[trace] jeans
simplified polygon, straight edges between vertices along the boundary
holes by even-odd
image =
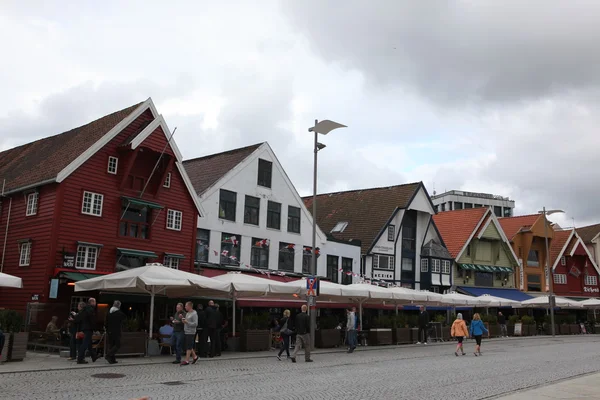
[[[357,346],[357,331],[355,330],[348,330],[347,333],[347,343],[349,348],[351,349],[355,349]]]
[[[419,326],[418,333],[418,342],[421,342],[426,343],[428,338],[428,332],[427,327],[421,326]],[[420,339],[423,338],[423,340]]]
[[[174,331],[172,335],[172,345],[175,349],[176,359],[176,361],[181,362],[181,358],[182,354],[184,339],[185,339],[184,332],[182,331]]]
[[[297,334],[296,337],[296,341],[295,348],[293,353],[292,358],[295,359],[299,350],[304,347],[305,351],[305,360],[310,360],[311,349],[310,334],[306,333],[308,334]]]
[[[108,360],[112,359],[113,361],[115,358],[115,356],[121,346],[121,332],[111,333],[109,332],[107,335],[107,349],[105,357]]]
[[[501,332],[501,336],[506,336],[506,337],[508,336],[507,331],[507,325],[505,324],[501,324],[500,327]]]
[[[81,344],[80,342],[79,344],[76,338],[76,332],[72,332],[70,338],[69,346],[70,350],[70,358],[73,359],[77,358],[77,349]]]
[[[278,356],[281,356],[285,350],[287,356],[290,357],[290,351],[289,353],[290,343],[290,335],[284,335],[282,334],[281,336],[283,340],[282,348],[280,350],[278,354]]]
[[[92,341],[93,331],[84,331],[84,338],[80,347],[78,357],[78,362],[82,362],[85,358],[86,350],[88,350],[94,362],[97,358],[96,351],[92,347]]]

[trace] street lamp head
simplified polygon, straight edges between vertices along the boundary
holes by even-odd
[[[346,126],[330,120],[324,120],[316,123],[314,127],[309,128],[309,132],[316,132],[325,135],[335,129],[348,127]]]
[[[565,211],[558,209],[555,209],[551,210],[545,210],[538,211],[539,214],[543,214],[550,215],[557,213],[565,213]]]
[[[317,150],[321,150],[325,148],[326,146],[325,144],[321,143],[318,142],[317,145]]]

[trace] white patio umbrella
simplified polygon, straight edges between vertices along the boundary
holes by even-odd
[[[319,295],[317,299],[319,301],[332,301],[330,300],[339,301],[342,299],[342,289],[345,286],[327,281],[319,280]],[[297,280],[284,283],[285,285],[294,287],[300,290],[301,295],[306,295],[307,290],[306,288],[307,282],[306,278],[302,278]]]
[[[394,299],[394,293],[387,288],[384,288],[379,286],[363,283],[359,283],[355,284],[347,285],[342,289],[342,294],[346,297],[356,299],[359,303],[359,318],[361,329],[363,325],[363,304],[368,302],[371,303],[382,303],[386,301],[392,302]]]
[[[81,281],[75,283],[75,291],[104,290],[131,293],[144,293],[150,295],[150,316],[149,337],[152,338],[152,324],[154,313],[154,299],[156,294],[161,294],[173,297],[179,297],[188,294],[216,295],[222,296],[230,292],[230,285],[214,279],[166,267],[156,262],[145,266]]]
[[[442,303],[457,306],[462,306],[487,307],[491,300],[478,297],[469,296],[454,292],[442,295]]]
[[[531,299],[520,302],[520,304],[512,306],[515,308],[549,308],[549,296],[539,296]],[[583,308],[582,303],[577,301],[555,296],[555,303],[556,307],[561,308]]]
[[[490,302],[486,304],[486,307],[511,307],[515,305],[519,304],[519,302],[514,300],[507,299],[486,294],[476,297],[483,300],[487,300]]]
[[[600,299],[596,298],[590,298],[588,299],[580,302],[580,303],[583,307],[593,309],[600,309]]]
[[[21,278],[11,275],[3,273],[0,273],[0,287],[21,288],[23,287]]]

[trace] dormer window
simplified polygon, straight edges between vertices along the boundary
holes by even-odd
[[[342,222],[338,222],[335,226],[331,231],[330,233],[341,233],[345,230],[348,225],[348,222],[344,221],[340,221]]]

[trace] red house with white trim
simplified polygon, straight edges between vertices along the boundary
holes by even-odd
[[[26,312],[28,303],[42,303],[64,315],[76,300],[73,296],[73,282],[93,276],[141,266],[148,262],[161,262],[168,266],[188,271],[193,270],[196,239],[197,220],[201,207],[191,183],[182,165],[182,157],[162,116],[158,114],[152,99],[142,102],[69,131],[17,147],[0,153],[0,268],[3,272],[23,278],[24,289],[0,288],[0,307]]]
[[[578,297],[599,297],[600,293],[599,278],[600,270],[588,250],[585,244],[574,229],[569,230],[555,231],[550,250],[550,259],[552,263],[553,273],[554,293],[559,296]]]

